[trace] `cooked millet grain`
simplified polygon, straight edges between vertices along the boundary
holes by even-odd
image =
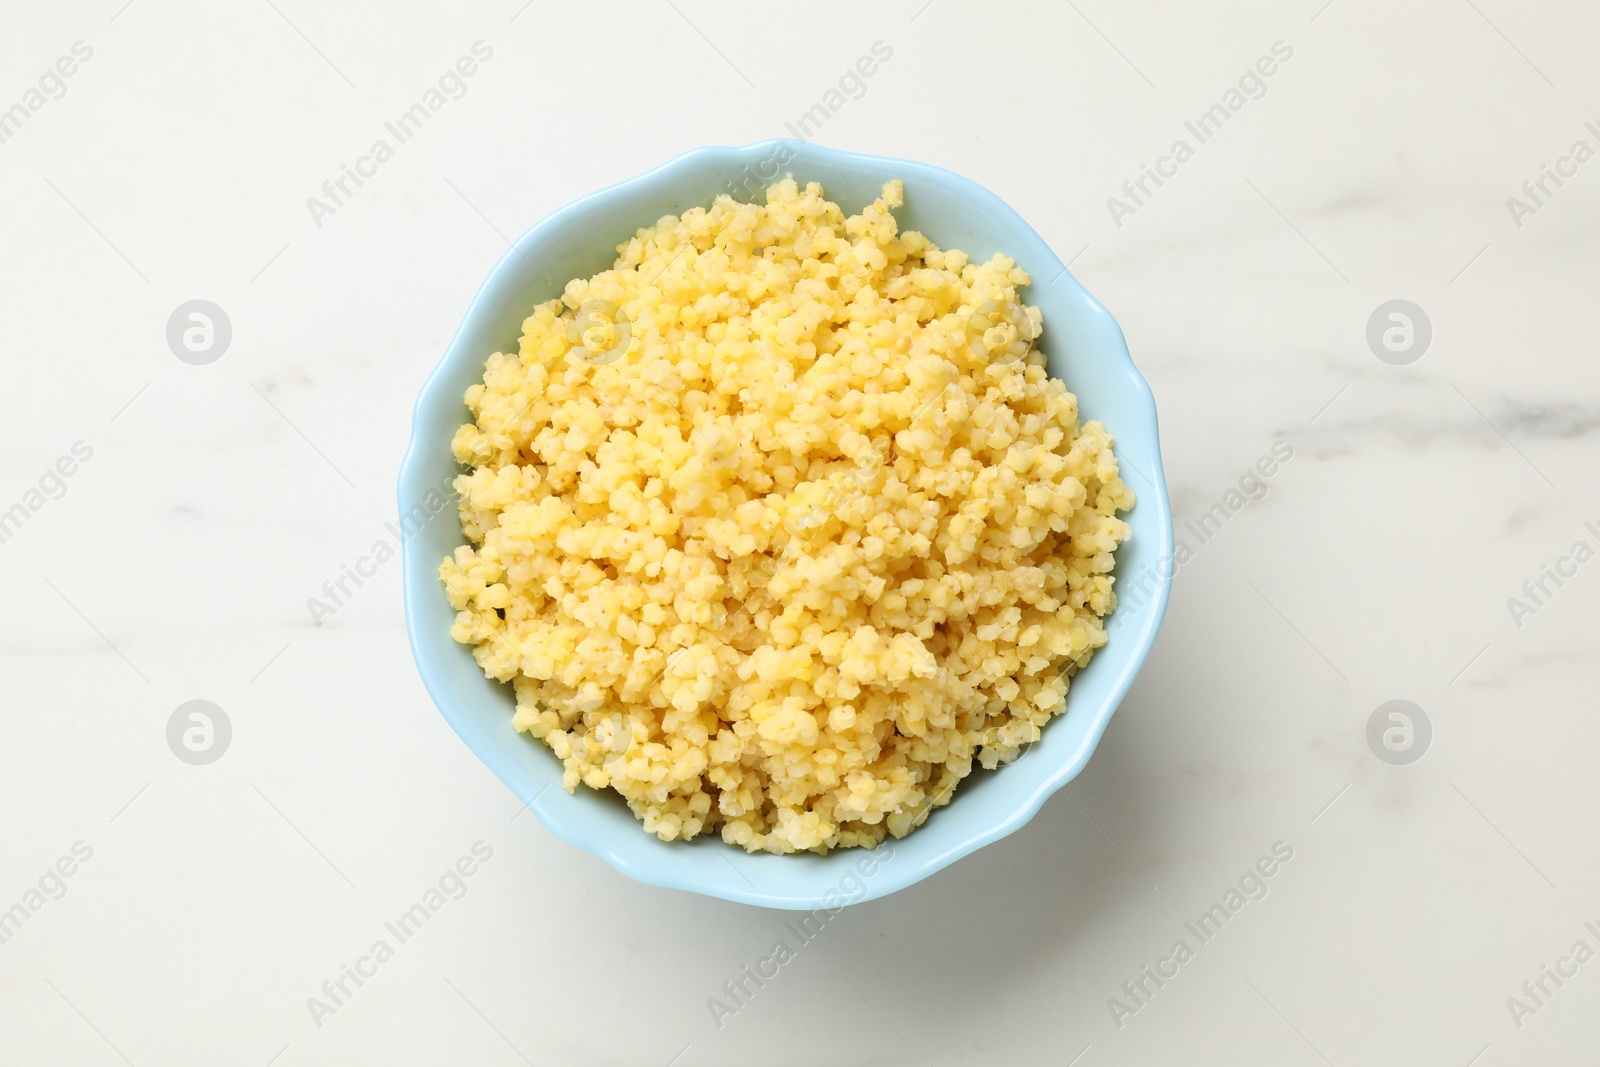
[[[544,741],[565,764],[564,787],[615,788],[649,831],[671,841],[712,831],[751,851],[825,850],[906,835],[974,768],[1009,762],[1063,706],[1070,676],[1107,640],[1101,618],[1113,609],[1113,550],[1130,532],[1116,514],[1133,506],[1103,427],[1078,421],[1077,402],[1032,347],[1042,319],[1016,295],[1030,278],[1002,254],[980,265],[895,224],[903,186],[892,181],[863,213],[847,218],[815,182],[801,188],[791,178],[768,188],[764,205],[718,200],[638,231],[609,271],[574,282],[525,320],[518,355],[494,354],[465,398],[473,417],[454,437],[465,544],[439,570],[458,618],[452,631],[491,677],[514,684],[516,728]]]

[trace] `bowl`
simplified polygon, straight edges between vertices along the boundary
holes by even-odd
[[[416,401],[411,438],[399,475],[406,624],[415,662],[430,696],[458,735],[554,834],[640,881],[754,905],[797,910],[830,909],[887,895],[912,884],[1026,824],[1048,797],[1081,771],[1153,644],[1166,606],[1173,568],[1173,528],[1162,472],[1154,397],[1133,363],[1116,320],[1078,283],[1041,237],[997,196],[963,177],[922,163],[848,153],[793,140],[771,140],[740,147],[704,147],[554,211],[522,235],[491,271]],[[1047,368],[1079,396],[1081,417],[1104,423],[1138,503],[1124,517],[1133,533],[1117,552],[1118,605],[1108,621],[1109,641],[1073,679],[1065,711],[1018,760],[995,771],[976,770],[917,831],[873,850],[839,849],[826,856],[749,854],[710,835],[693,842],[664,842],[645,832],[619,796],[582,787],[571,796],[561,787],[562,765],[547,746],[512,729],[512,687],[486,678],[469,649],[450,638],[453,613],[436,572],[441,559],[464,542],[449,481],[459,471],[449,448],[452,435],[470,417],[462,396],[493,351],[516,352],[521,323],[536,304],[559,295],[567,279],[590,276],[613,265],[616,246],[666,214],[677,214],[725,192],[746,200],[789,172],[799,181],[817,180],[848,214],[859,211],[888,179],[904,179],[906,205],[895,213],[904,229],[917,229],[941,246],[960,248],[979,261],[1000,250],[1014,258],[1034,279],[1025,296],[1044,313]]]

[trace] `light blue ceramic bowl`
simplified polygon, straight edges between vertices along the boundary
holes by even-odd
[[[399,508],[409,533],[402,546],[406,619],[413,654],[428,692],[457,734],[555,834],[639,881],[777,909],[813,909],[881,897],[911,884],[1023,826],[1050,796],[1081,771],[1155,640],[1168,599],[1174,534],[1162,472],[1154,401],[1112,316],[1078,284],[1041,237],[995,195],[959,175],[920,163],[847,153],[794,141],[766,141],[742,147],[705,147],[560,209],[530,228],[494,267],[416,402],[411,440],[399,476]],[[562,767],[547,747],[513,730],[511,688],[486,679],[467,648],[448,636],[453,616],[435,572],[441,559],[464,541],[447,483],[457,470],[448,443],[468,415],[462,396],[493,351],[516,352],[521,323],[535,304],[559,295],[566,279],[589,276],[612,265],[615,247],[639,228],[728,192],[746,200],[784,173],[819,182],[848,213],[858,211],[888,179],[905,180],[905,207],[896,213],[902,225],[981,260],[999,250],[1013,257],[1035,280],[1025,297],[1043,311],[1048,369],[1078,395],[1083,416],[1106,424],[1138,504],[1126,517],[1133,534],[1117,553],[1119,604],[1109,624],[1111,638],[1072,683],[1066,715],[1052,721],[1022,759],[995,772],[976,771],[923,826],[887,851],[838,850],[827,856],[749,855],[714,838],[668,844],[646,833],[617,796],[581,788],[572,796],[560,787]]]

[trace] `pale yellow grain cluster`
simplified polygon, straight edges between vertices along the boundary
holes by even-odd
[[[901,184],[849,219],[816,185],[785,180],[768,189],[764,206],[729,199],[662,219],[620,247],[615,267],[568,287],[525,320],[518,355],[494,354],[465,398],[474,418],[453,439],[466,544],[439,568],[458,618],[452,630],[490,676],[515,685],[515,727],[543,740],[565,764],[565,788],[616,789],[648,830],[670,841],[719,830],[728,843],[780,853],[865,844],[908,833],[975,767],[1009,762],[1063,706],[1069,678],[1107,638],[1101,618],[1113,608],[1113,551],[1129,532],[1116,513],[1133,505],[1102,426],[1078,421],[1077,402],[1030,347],[1041,317],[1017,298],[1029,277],[1002,254],[981,265],[896,226]],[[625,352],[592,308],[615,305],[629,324]]]

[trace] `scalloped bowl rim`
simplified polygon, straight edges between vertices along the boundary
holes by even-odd
[[[1081,771],[1154,644],[1170,594],[1174,530],[1161,466],[1155,397],[1135,366],[1115,318],[1079,285],[1045,241],[999,197],[966,178],[928,164],[840,151],[790,139],[774,139],[737,147],[711,146],[691,150],[647,172],[574,201],[539,220],[508,249],[481,284],[449,346],[426,380],[415,403],[410,437],[397,484],[402,527],[433,485],[423,472],[450,445],[426,430],[448,410],[466,413],[458,386],[462,361],[481,369],[489,353],[474,335],[528,267],[543,242],[585,220],[614,216],[624,200],[705,170],[750,175],[751,167],[787,155],[786,168],[895,175],[906,180],[908,210],[920,190],[960,201],[1007,234],[1005,251],[1031,271],[1030,303],[1039,303],[1040,290],[1064,285],[1062,297],[1080,318],[1068,317],[1074,328],[1091,331],[1097,359],[1111,359],[1130,409],[1118,425],[1109,425],[1124,470],[1139,451],[1136,509],[1125,515],[1141,542],[1146,572],[1154,584],[1134,611],[1133,626],[1116,626],[1114,636],[1074,680],[1066,712],[1053,720],[1026,756],[1033,762],[1070,718],[1081,735],[1071,749],[1054,753],[1055,765],[1021,795],[968,796],[968,780],[948,804],[890,850],[839,849],[825,857],[749,855],[714,836],[692,843],[661,843],[628,814],[627,825],[614,821],[596,832],[573,815],[572,802],[599,804],[601,794],[581,787],[575,796],[548,797],[549,787],[560,783],[561,766],[541,743],[515,735],[548,758],[548,768],[511,755],[499,727],[485,720],[482,697],[462,692],[458,656],[472,654],[427,615],[426,597],[444,601],[436,571],[440,557],[419,547],[422,536],[402,536],[402,576],[408,637],[418,671],[433,701],[458,735],[553,833],[638,881],[759,906],[790,909],[830,908],[875,899],[904,888],[1026,825],[1047,799]],[[1098,702],[1089,708],[1074,696],[1094,671],[1115,671]],[[1119,589],[1124,589],[1131,540],[1118,550]],[[461,544],[453,497],[440,512]],[[1070,384],[1087,416],[1100,399]],[[1020,760],[995,772],[974,771],[974,777],[1016,774],[1025,764]],[[1046,314],[1046,341],[1063,326],[1059,312]],[[945,817],[965,801],[973,807],[959,825]],[[622,239],[653,220],[629,219]],[[959,244],[930,233],[945,248]],[[773,864],[810,864],[804,871]],[[1054,280],[1041,284],[1044,266]],[[1053,374],[1058,355],[1048,351]]]

